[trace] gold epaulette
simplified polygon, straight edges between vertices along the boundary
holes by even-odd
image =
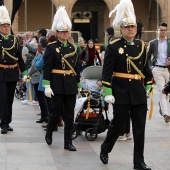
[[[48,45],[50,45],[56,43],[58,41],[56,41],[48,43]]]
[[[121,38],[117,38],[119,39],[115,39],[108,43],[110,44],[114,44],[116,42],[121,40]]]

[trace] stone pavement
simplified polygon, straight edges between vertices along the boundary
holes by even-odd
[[[77,148],[77,152],[70,152],[63,149],[63,128],[59,128],[59,132],[54,132],[53,137],[53,142],[51,146],[47,145],[44,139],[45,132],[41,126],[41,124],[36,123],[37,115],[39,111],[38,106],[22,105],[20,104],[20,100],[15,99],[13,109],[13,120],[11,124],[15,131],[10,132],[6,135],[0,134],[0,170],[81,170],[133,170],[133,140],[123,141],[117,141],[112,151],[109,155],[109,163],[106,165],[102,164],[99,158],[100,146],[105,137],[106,132],[99,134],[97,139],[94,141],[89,141],[85,138],[84,133],[72,142]],[[150,166],[154,170],[170,170],[170,123],[166,124],[161,116],[160,116],[158,111],[159,109],[157,100],[158,96],[157,92],[155,89],[154,100],[155,105],[154,108],[154,113],[153,117],[151,121],[147,120],[146,129],[145,156],[145,160],[146,164]],[[112,113],[109,113],[109,117],[112,118]]]

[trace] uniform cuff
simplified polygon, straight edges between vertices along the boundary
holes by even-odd
[[[78,85],[78,88],[82,88],[82,84],[80,82],[76,84]]]
[[[150,90],[152,87],[152,85],[146,85],[145,90]]]
[[[104,96],[111,95],[112,95],[112,89],[110,88],[108,88],[104,86],[102,88],[103,94]]]
[[[22,76],[27,76],[28,74],[27,70],[26,72],[25,70],[23,73],[22,71]]]
[[[50,81],[43,79],[43,86],[46,85],[50,85]]]

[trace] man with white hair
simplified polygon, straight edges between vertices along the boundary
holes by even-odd
[[[25,42],[30,45],[34,47],[38,47],[36,46],[38,45],[36,40],[33,36],[33,33],[30,31],[29,31],[25,33],[26,37]]]
[[[112,151],[113,147],[121,132],[125,125],[126,120],[128,115],[131,114],[132,125],[134,141],[134,157],[133,161],[134,165],[134,169],[143,170],[152,170],[144,163],[144,149],[145,127],[147,111],[147,101],[146,90],[151,89],[152,81],[152,74],[149,67],[147,63],[146,49],[143,40],[135,40],[136,30],[136,18],[135,16],[132,2],[129,0],[122,0],[116,10],[118,10],[114,22],[114,26],[119,27],[122,34],[122,38],[117,38],[110,42],[106,50],[102,76],[103,90],[106,102],[113,104],[113,113],[114,117],[109,126],[106,138],[105,139],[101,146],[100,158],[103,164],[107,164],[109,158],[108,154]],[[122,14],[118,16],[119,12]]]
[[[52,145],[52,134],[56,126],[56,122],[58,122],[64,107],[65,113],[64,111],[65,116],[64,139],[64,149],[71,151],[76,151],[76,149],[72,143],[72,137],[74,117],[74,109],[76,101],[76,95],[78,92],[78,87],[80,84],[80,79],[78,70],[77,59],[77,50],[75,45],[68,42],[72,25],[64,6],[63,8],[61,5],[57,10],[53,20],[52,30],[57,32],[58,41],[53,42],[47,46],[44,56],[44,65],[43,69],[44,73],[43,82],[45,89],[45,95],[51,98],[52,102],[52,106],[50,116],[49,114],[49,119],[46,132],[45,139],[48,145]]]

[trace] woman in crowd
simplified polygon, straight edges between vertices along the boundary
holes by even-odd
[[[87,67],[95,65],[101,65],[101,60],[99,56],[99,54],[95,47],[94,41],[91,39],[89,41],[88,39],[87,45],[85,50],[83,50],[81,57],[81,59],[83,63],[83,70]]]

